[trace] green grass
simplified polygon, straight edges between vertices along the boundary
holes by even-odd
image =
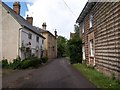
[[[74,64],[73,66],[77,69],[88,79],[90,80],[88,81],[90,81],[96,86],[99,88],[112,88],[112,90],[114,89],[115,90],[120,90],[120,82],[117,81],[112,79],[109,77],[108,77],[94,69],[90,68],[89,69],[86,65],[82,64]]]

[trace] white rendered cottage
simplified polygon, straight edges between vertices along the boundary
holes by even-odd
[[[41,57],[44,49],[44,39],[45,39],[35,27],[33,26],[32,25],[33,18],[31,17],[27,17],[26,19],[28,20],[26,20],[21,16],[20,15],[20,4],[19,2],[15,2],[13,5],[13,9],[12,9],[6,5],[6,4],[2,2],[2,32],[2,55],[0,56],[0,60],[4,59],[8,59],[9,61],[9,62],[18,57],[19,56],[20,56],[22,60],[23,59],[26,57],[33,55],[39,57]]]

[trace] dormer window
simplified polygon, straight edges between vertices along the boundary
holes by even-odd
[[[93,16],[91,14],[90,17],[90,29],[92,26]]]
[[[82,23],[82,33],[84,33],[84,20]]]

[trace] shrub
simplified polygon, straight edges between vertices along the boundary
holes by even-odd
[[[42,59],[41,57],[42,63],[46,63],[48,60],[48,58],[47,57],[43,57]]]
[[[38,67],[40,63],[40,60],[38,59],[34,60],[29,61],[31,62],[31,66],[34,67]]]
[[[30,57],[26,59],[25,58],[22,62],[21,59],[19,57],[15,59],[14,58],[13,63],[8,64],[8,61],[6,60],[2,60],[2,67],[5,68],[18,69],[26,69],[30,67],[38,67],[40,63],[41,64],[42,62],[47,62],[46,58],[43,59],[45,61],[41,61],[43,60],[39,58],[35,57]]]
[[[22,69],[25,69],[30,67],[31,65],[31,60],[23,60],[21,66]]]
[[[21,69],[22,61],[21,60],[17,58],[18,59],[14,59],[12,64],[11,62],[9,65],[10,68],[15,69]]]
[[[21,68],[24,69],[31,67],[35,67],[35,68],[39,66],[39,64],[43,63],[42,62],[40,58],[34,57],[30,57],[22,61],[22,65]]]
[[[2,68],[8,68],[9,66],[7,59],[3,60],[2,61]]]

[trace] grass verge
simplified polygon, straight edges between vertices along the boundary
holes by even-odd
[[[113,90],[113,89],[116,90],[120,90],[120,82],[112,79],[108,77],[94,69],[90,68],[89,69],[86,65],[82,64],[74,64],[73,66],[77,69],[90,81],[96,86],[99,88],[103,88],[103,89],[107,88],[111,88]]]

